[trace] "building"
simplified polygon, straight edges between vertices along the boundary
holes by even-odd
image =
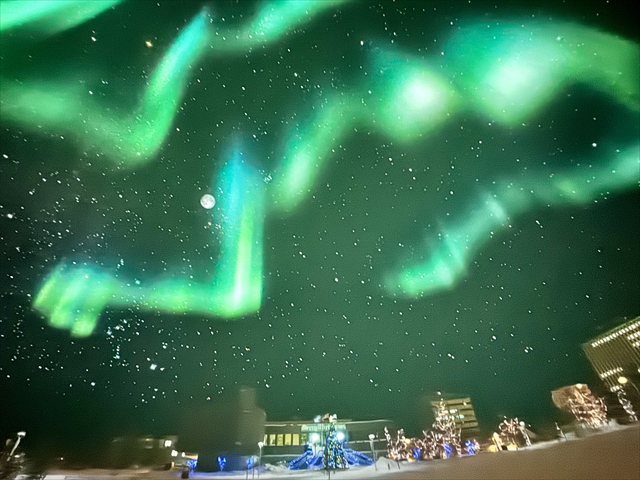
[[[281,422],[266,422],[262,454],[263,462],[274,463],[280,460],[290,460],[302,454],[308,444],[315,450],[324,447],[331,423],[324,421],[285,421]],[[386,451],[386,440],[384,434],[385,427],[395,431],[394,421],[383,419],[360,421],[336,418],[333,424],[339,437],[344,440],[344,447],[370,454],[373,442],[373,449],[379,454]],[[370,435],[374,436],[371,441]]]
[[[447,399],[441,397],[430,401],[435,421],[440,420],[438,416],[439,406],[441,402],[443,402],[446,410],[450,416],[454,418],[457,427],[463,432],[478,429],[478,423],[472,402],[469,397],[457,398],[451,398]]]
[[[229,471],[246,469],[252,458],[259,454],[259,443],[263,440],[265,432],[266,413],[258,404],[255,389],[242,387],[238,391],[232,403],[212,406],[198,411],[194,410],[188,426],[189,432],[185,432],[182,436],[189,447],[198,452],[198,466],[203,471],[215,471],[224,469]]]
[[[139,437],[127,436],[114,438],[111,442],[106,457],[107,466],[111,468],[151,467],[156,468],[160,467],[171,468],[185,453],[179,454],[176,449],[177,436],[173,436],[155,437],[151,436]]]
[[[583,344],[582,348],[592,366],[603,382],[611,392],[616,392],[624,388],[630,397],[636,397],[636,402],[640,396],[638,389],[640,385],[640,316],[618,326],[598,336]]]

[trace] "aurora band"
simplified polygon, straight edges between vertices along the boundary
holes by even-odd
[[[465,28],[445,46],[442,59],[427,61],[384,49],[372,54],[372,78],[343,92],[330,93],[295,130],[284,147],[267,192],[267,214],[277,216],[294,212],[310,196],[337,145],[357,128],[375,129],[397,142],[409,143],[433,132],[465,110],[476,111],[492,122],[509,127],[526,121],[559,96],[568,84],[579,83],[603,94],[638,121],[640,102],[637,44],[581,25],[552,22],[515,23],[511,24],[473,24]],[[93,331],[101,311],[108,305],[174,312],[191,312],[232,319],[259,310],[261,301],[262,269],[263,188],[252,166],[233,163],[220,182],[240,179],[239,192],[258,182],[256,193],[233,204],[232,195],[218,205],[230,218],[221,238],[221,254],[213,283],[205,285],[179,279],[163,280],[143,286],[131,286],[112,275],[89,267],[62,266],[55,270],[36,297],[35,307],[50,319],[52,325],[70,329],[74,335],[85,336]],[[434,247],[424,253],[425,260],[388,272],[384,286],[394,294],[420,298],[457,285],[477,251],[491,238],[490,232],[503,226],[511,219],[541,205],[588,204],[604,192],[621,193],[638,187],[638,137],[606,139],[621,148],[604,149],[596,167],[588,172],[578,167],[550,178],[533,175],[524,180],[505,179],[486,189],[484,196],[467,210],[443,225]],[[158,69],[157,88],[153,80],[141,108],[147,120],[163,116],[159,99],[166,90],[170,99],[178,98],[185,77],[171,81],[178,64],[185,66],[184,59],[168,55]],[[207,31],[204,13],[182,32],[171,51],[194,56],[197,40]],[[146,143],[144,158],[156,149],[164,136],[150,131],[146,136],[156,138],[153,142],[131,139],[118,151],[131,161]],[[24,103],[46,101],[45,94]],[[59,108],[69,107],[60,99]]]
[[[185,278],[167,278],[140,284],[124,281],[108,271],[87,265],[63,264],[58,266],[46,280],[34,300],[34,308],[48,318],[50,325],[58,328],[69,329],[74,336],[83,337],[90,335],[95,330],[100,314],[108,307],[133,308],[174,313],[189,313],[231,319],[257,312],[261,306],[262,290],[264,207],[264,183],[254,167],[244,162],[242,152],[235,151],[219,174],[216,188],[217,206],[209,211],[215,217],[211,220],[219,225],[218,232],[219,255],[212,281],[207,283]]]

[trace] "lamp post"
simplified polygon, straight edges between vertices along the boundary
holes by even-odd
[[[376,456],[374,448],[374,443],[375,435],[373,434],[369,434],[370,446],[372,455],[374,462],[374,467],[377,472],[377,467]]]
[[[635,409],[634,411],[633,404],[629,400],[625,398],[626,388],[627,384],[630,384],[636,391],[637,397],[640,402],[640,391],[636,385],[625,376],[621,376],[616,379],[622,388],[618,393],[618,398],[621,404],[625,410],[629,415],[631,421],[633,422],[638,421],[637,415]]]
[[[640,397],[640,391],[634,382],[630,381],[627,377],[623,376],[619,376],[617,380],[620,385],[624,388],[628,384],[630,384],[636,391],[639,397]]]
[[[320,437],[318,433],[312,433],[309,438],[310,442],[312,446],[312,451],[314,455],[317,453],[319,442],[320,444]]]
[[[9,459],[10,458],[12,457],[20,442],[22,438],[26,436],[26,432],[22,431],[21,431],[17,433],[18,438],[9,455]]]
[[[259,457],[258,474],[258,478],[260,474],[261,461],[262,457],[262,449],[264,445],[264,442],[260,441],[259,443],[258,441],[259,451]]]

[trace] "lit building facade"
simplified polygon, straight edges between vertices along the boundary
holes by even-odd
[[[640,391],[636,391],[640,386],[640,316],[639,316],[616,327],[592,339],[582,345],[585,354],[602,381],[608,387],[611,392],[617,392],[629,384],[634,393],[640,396]]]
[[[314,449],[324,448],[331,423],[327,422],[293,421],[286,421],[282,422],[266,422],[262,457],[267,458],[270,463],[281,459],[289,460],[299,456],[309,446]],[[339,437],[344,443],[345,447],[364,452],[369,454],[373,442],[373,448],[378,452],[386,452],[386,440],[384,434],[385,427],[395,431],[394,421],[382,419],[363,421],[359,421],[347,419],[337,419],[333,424]],[[368,437],[374,435],[373,440]]]
[[[461,398],[443,398],[436,400],[431,400],[431,405],[435,420],[439,420],[438,415],[438,409],[440,402],[444,402],[445,407],[449,415],[455,419],[456,427],[463,431],[473,430],[478,428],[478,423],[474,408],[470,398],[468,397]]]

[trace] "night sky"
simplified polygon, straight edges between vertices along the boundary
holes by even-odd
[[[424,399],[438,391],[471,396],[483,427],[495,429],[503,415],[522,417],[534,426],[551,423],[557,414],[549,390],[582,381],[601,388],[579,345],[640,310],[640,198],[637,161],[621,186],[597,185],[617,153],[629,148],[637,160],[638,95],[602,90],[572,66],[546,72],[533,61],[545,83],[563,77],[563,84],[538,103],[525,97],[523,109],[501,117],[474,84],[488,70],[492,42],[479,25],[490,25],[499,35],[511,24],[558,30],[559,40],[569,24],[635,43],[635,59],[619,61],[637,76],[637,23],[624,2],[444,2],[392,1],[328,4],[257,44],[228,51],[221,47],[198,55],[186,72],[166,137],[141,161],[113,154],[113,142],[76,127],[75,112],[105,112],[99,124],[119,139],[151,82],[152,74],[180,33],[206,8],[207,29],[243,29],[253,21],[260,4],[249,2],[124,2],[74,27],[48,35],[12,29],[2,32],[0,146],[0,434],[27,430],[27,440],[107,437],[123,433],[180,433],[191,413],[232,403],[239,386],[254,387],[269,420],[306,419],[328,412],[352,419],[389,418],[415,435],[432,423]],[[235,225],[224,226],[225,190],[219,187],[219,178],[250,179],[232,166],[234,157],[258,176],[262,196],[238,195],[243,206],[261,202],[253,218],[262,265],[256,267],[262,296],[258,307],[225,315],[116,304],[104,306],[90,335],[72,335],[68,328],[54,328],[33,300],[59,266],[81,267],[135,288],[160,282],[207,285],[215,281],[222,237]],[[456,91],[432,123],[411,122],[393,127],[395,111],[384,103],[413,61],[444,85],[437,93]],[[436,288],[428,283],[414,291],[395,282],[449,243],[455,243],[447,257],[449,280]],[[320,168],[290,175],[300,196],[280,209],[291,187],[281,185],[288,167],[307,146],[319,155]],[[53,112],[49,122],[14,113],[14,86],[49,92],[27,107]],[[586,171],[595,189],[566,202],[553,178],[577,179],[568,189],[581,187]],[[551,193],[509,198],[506,185]],[[397,119],[424,100],[419,93],[411,93]],[[199,200],[208,192],[216,198],[216,208],[204,209]],[[497,221],[487,213],[489,203],[505,214]],[[316,127],[323,110],[334,126]],[[474,236],[478,238],[462,252],[456,246]],[[607,58],[616,66],[619,49],[612,49]],[[41,100],[62,91],[58,100]]]

